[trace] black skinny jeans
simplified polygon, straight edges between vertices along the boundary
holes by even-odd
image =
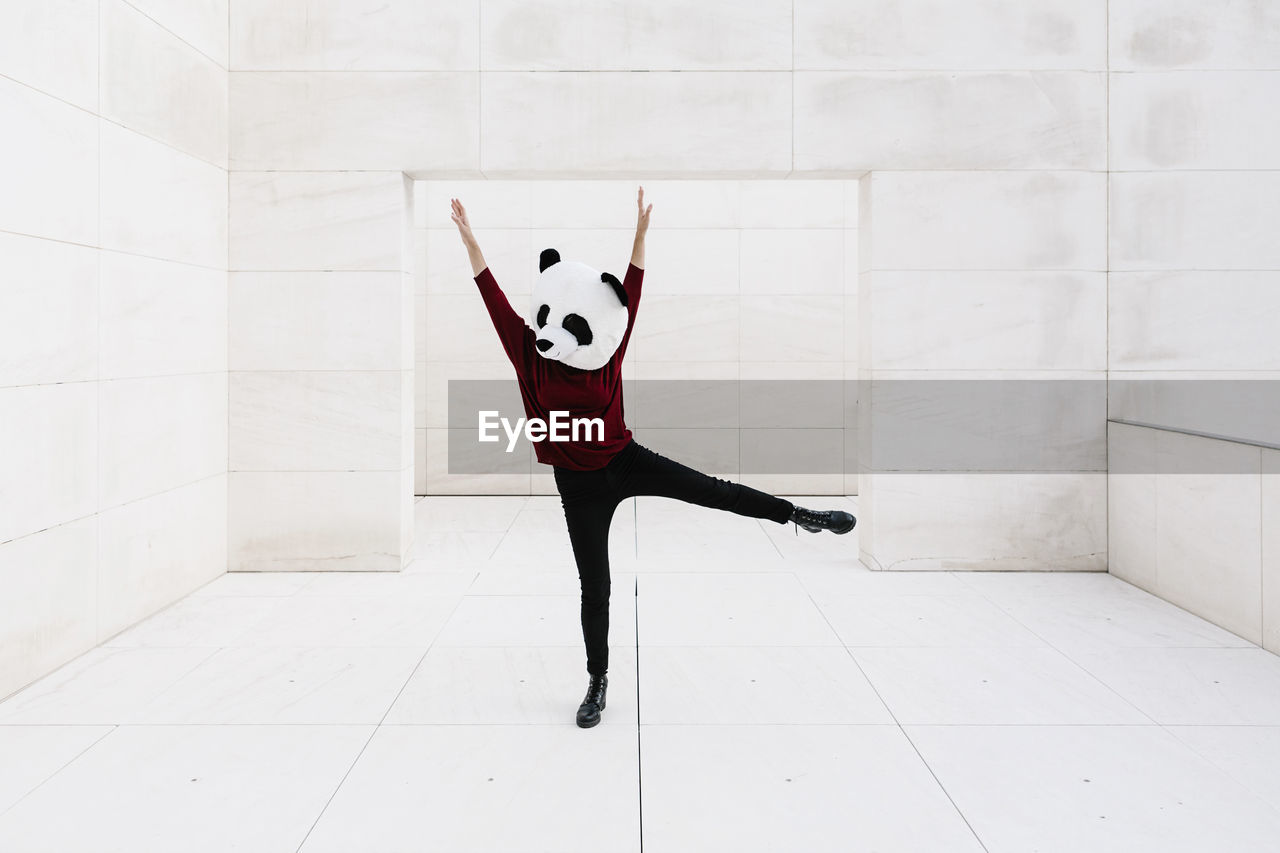
[[[587,655],[587,670],[592,676],[606,673],[608,662],[609,601],[611,585],[608,554],[609,529],[615,509],[622,500],[640,495],[667,497],[755,518],[765,518],[784,524],[788,522],[794,505],[789,501],[738,483],[712,477],[648,450],[633,439],[601,469],[580,471],[553,466],[555,480],[560,494],[581,583],[581,620]]]

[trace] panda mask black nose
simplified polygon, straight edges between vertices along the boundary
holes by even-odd
[[[615,353],[627,328],[628,315],[625,290],[615,276],[575,261],[562,261],[557,250],[548,248],[540,254],[540,273],[533,287],[532,304],[537,336],[536,347],[540,355],[580,369],[594,370],[604,366]]]

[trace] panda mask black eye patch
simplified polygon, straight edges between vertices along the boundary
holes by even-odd
[[[566,315],[561,324],[564,329],[574,335],[578,342],[578,346],[586,346],[590,345],[593,339],[593,334],[588,321],[584,318],[576,314],[571,313]]]

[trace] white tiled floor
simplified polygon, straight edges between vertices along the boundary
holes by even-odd
[[[236,574],[223,577],[0,704],[0,852],[370,851],[558,851],[711,851],[1273,851],[1280,825],[1280,658],[1106,574],[872,573],[856,563],[856,536],[818,535],[660,499],[625,502],[614,519],[609,696],[601,726],[581,731],[573,718],[586,686],[575,571],[557,497],[427,498],[418,503],[417,559],[400,574]],[[811,507],[857,506],[853,499],[794,498]]]

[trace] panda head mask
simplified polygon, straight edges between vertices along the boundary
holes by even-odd
[[[532,289],[532,307],[537,337],[536,348],[540,355],[583,370],[593,370],[603,367],[615,353],[626,331],[628,322],[627,295],[620,281],[613,275],[575,261],[562,261],[557,250],[549,248],[541,252],[539,263],[540,273]]]

